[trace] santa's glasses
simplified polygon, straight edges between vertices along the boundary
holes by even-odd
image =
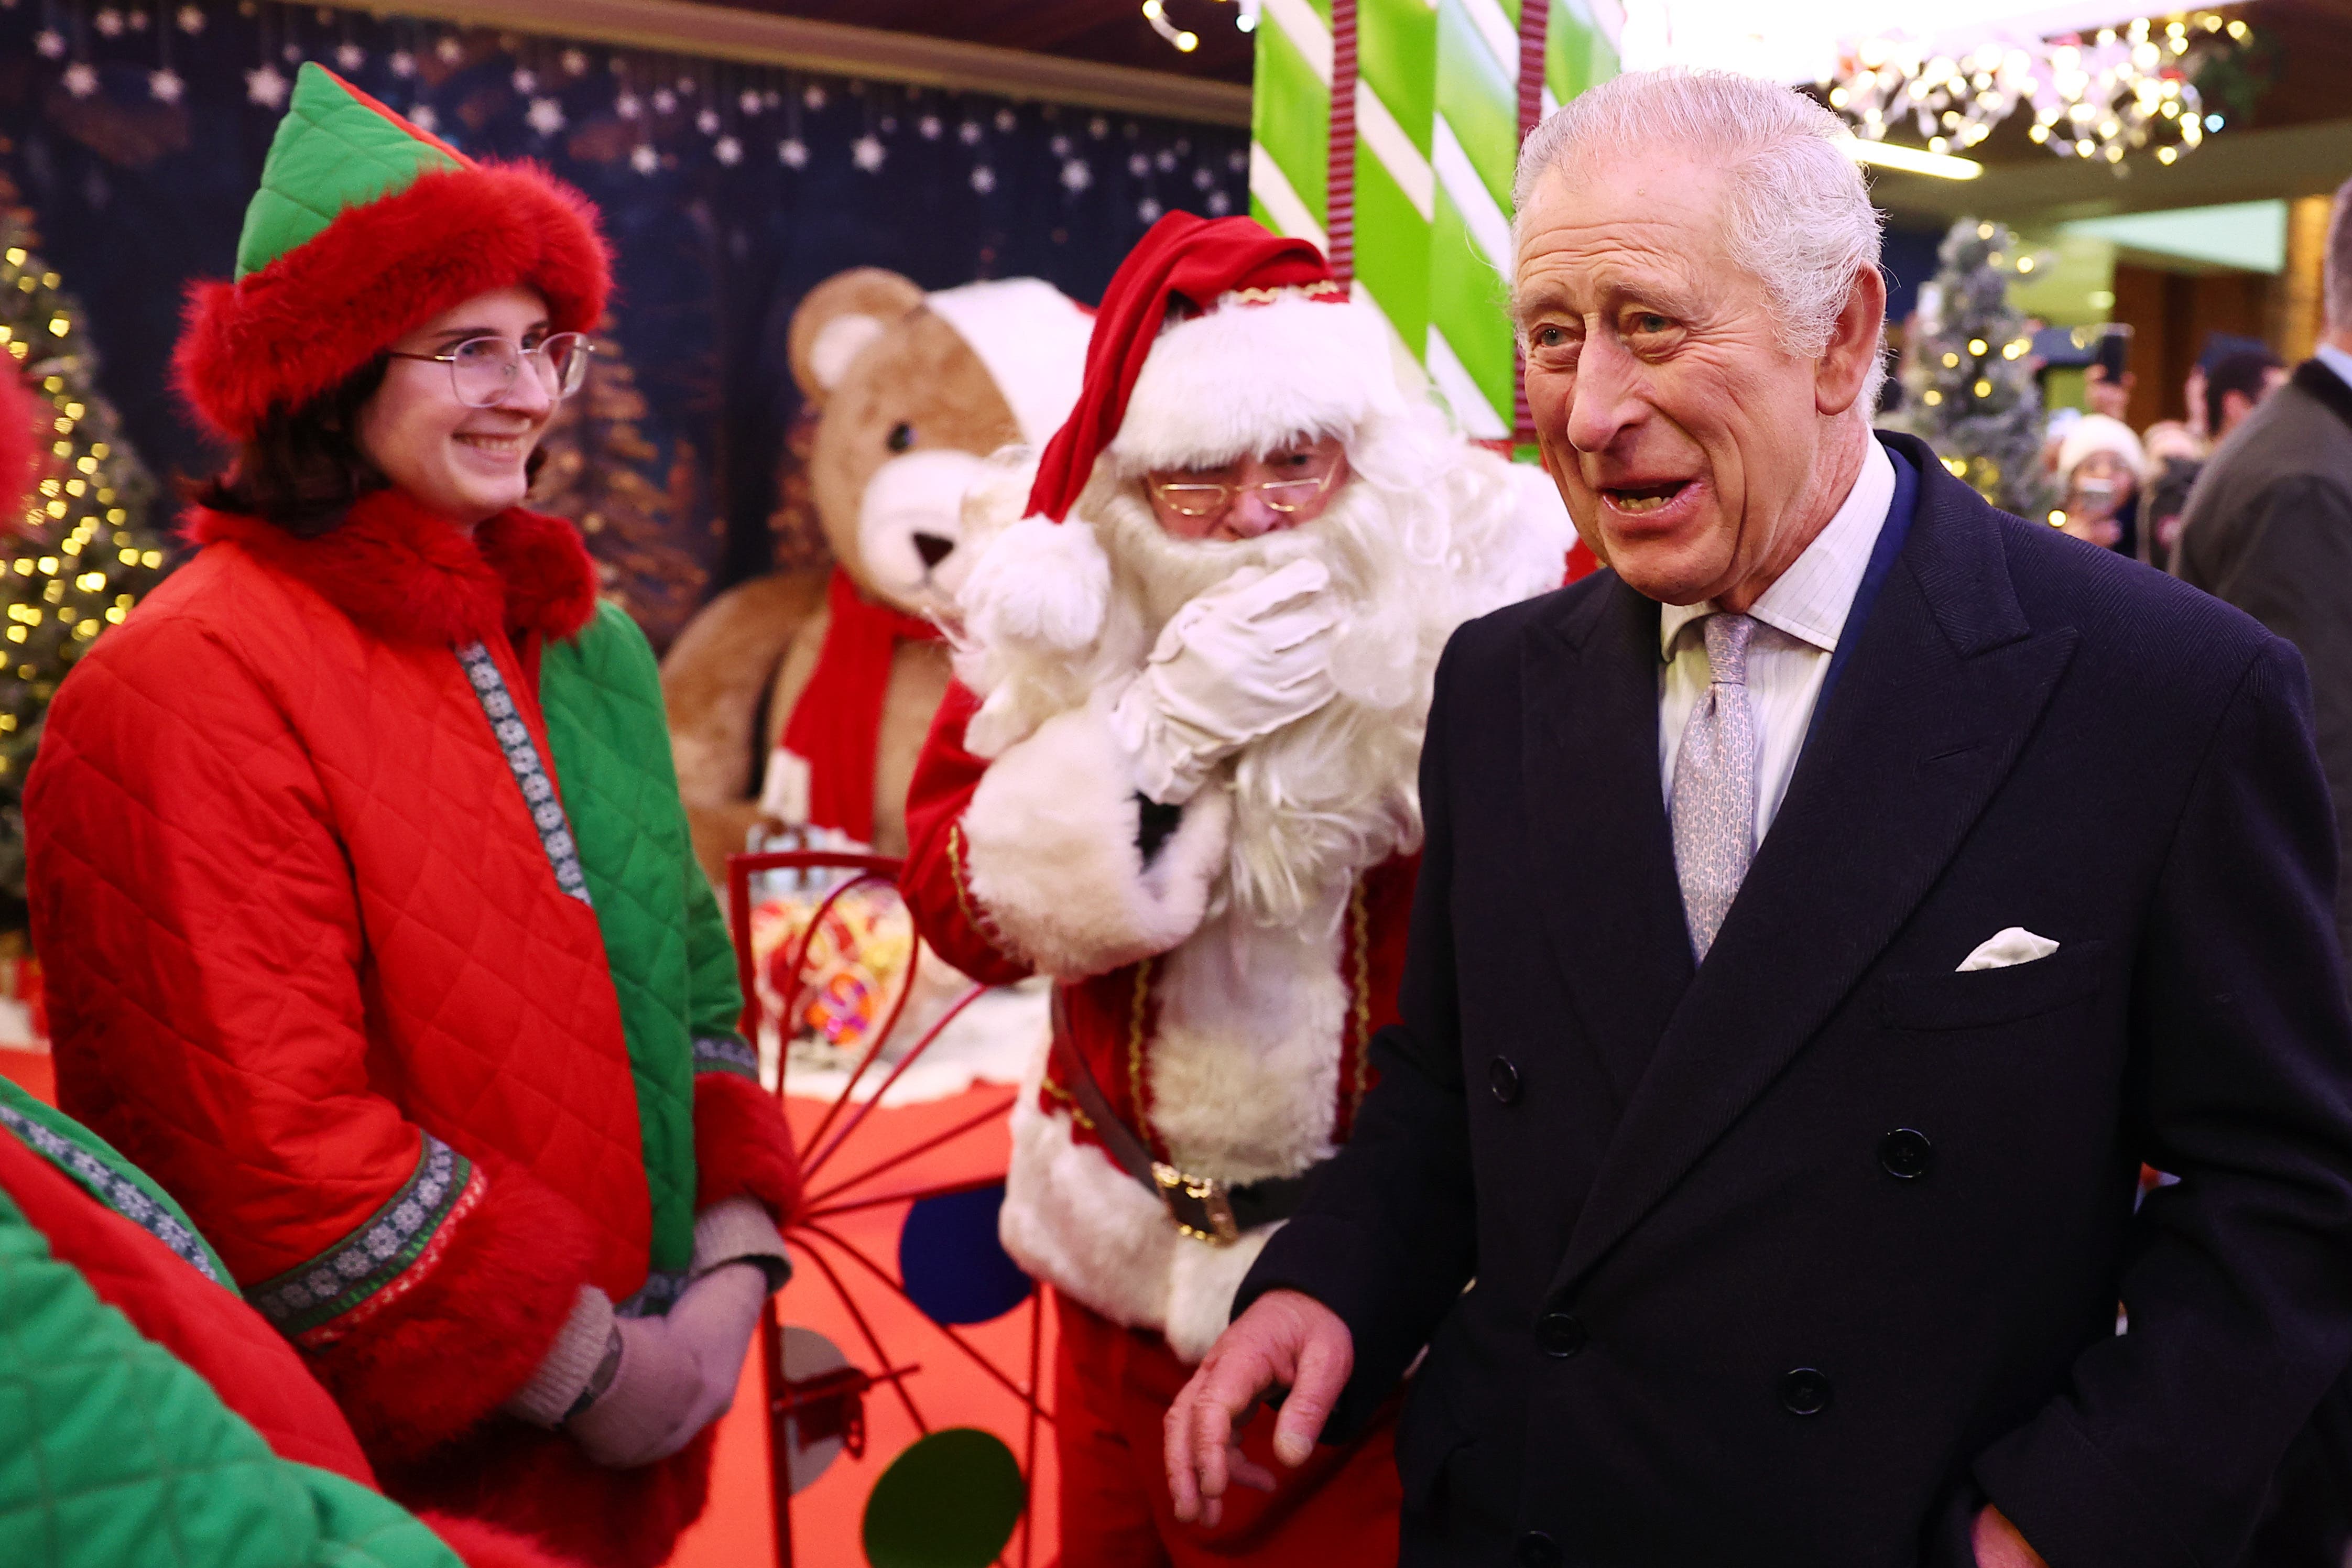
[[[526,347],[501,336],[488,335],[467,339],[438,355],[391,351],[389,356],[448,364],[457,400],[470,408],[493,407],[507,400],[524,364],[530,363],[544,391],[558,401],[578,391],[583,383],[593,345],[581,333],[555,333]]]
[[[1341,459],[1338,454],[1304,454],[1293,472],[1284,478],[1244,483],[1192,479],[1150,479],[1148,486],[1154,497],[1178,515],[1197,519],[1219,514],[1244,494],[1256,493],[1270,510],[1287,516],[1313,504],[1330,489],[1339,471]]]

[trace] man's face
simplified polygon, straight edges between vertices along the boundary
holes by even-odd
[[[1157,521],[1170,536],[1183,540],[1244,541],[1309,522],[1321,514],[1349,475],[1343,443],[1336,436],[1292,442],[1262,458],[1252,456],[1211,468],[1156,470],[1147,476],[1146,488]]]
[[[1851,406],[1860,374],[1839,400],[1818,363],[1780,348],[1764,287],[1730,259],[1722,227],[1726,184],[1717,172],[1681,156],[1633,156],[1549,174],[1536,187],[1521,217],[1515,303],[1527,355],[1526,387],[1541,451],[1582,537],[1635,590],[1668,604],[1752,598],[1809,543],[1819,506],[1814,476],[1826,415]]]

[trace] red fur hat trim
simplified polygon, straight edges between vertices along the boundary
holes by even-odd
[[[554,331],[589,331],[601,320],[610,286],[610,258],[588,199],[533,164],[487,163],[424,174],[404,191],[343,211],[325,230],[238,282],[207,281],[192,286],[174,360],[175,380],[185,400],[215,431],[235,442],[252,437],[271,408],[299,406],[337,385],[400,338],[452,306],[487,291],[517,284],[534,289],[546,299]]]
[[[555,640],[577,635],[595,611],[597,572],[576,529],[565,520],[513,509],[484,522],[472,536],[397,489],[376,491],[353,503],[341,524],[317,538],[299,538],[257,518],[192,508],[182,534],[196,545],[233,539],[268,563],[310,585],[367,631],[391,640],[459,645],[489,639],[506,630],[534,632]]]

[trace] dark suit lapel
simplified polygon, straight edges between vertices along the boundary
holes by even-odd
[[[1692,974],[1692,964],[1662,795],[1656,740],[1659,665],[1657,605],[1612,577],[1604,588],[1575,603],[1566,615],[1531,628],[1523,654],[1525,795],[1538,899],[1573,1003],[1622,1100],[1633,1089]]]
[[[2017,605],[1993,511],[1920,448],[1924,482],[1912,535],[1806,748],[1782,806],[1708,955],[1676,1009],[1605,1154],[1554,1285],[1566,1289],[1643,1217],[1781,1071],[1845,996],[1924,896],[2014,764],[2072,656],[2073,628],[2032,632]]]

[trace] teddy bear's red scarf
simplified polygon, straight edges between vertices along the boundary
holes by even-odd
[[[828,593],[829,621],[812,677],[797,701],[782,738],[782,748],[805,760],[811,771],[809,818],[813,826],[835,829],[866,845],[874,842],[876,755],[896,643],[899,640],[936,641],[941,635],[932,623],[866,598],[845,570],[834,568]]]

